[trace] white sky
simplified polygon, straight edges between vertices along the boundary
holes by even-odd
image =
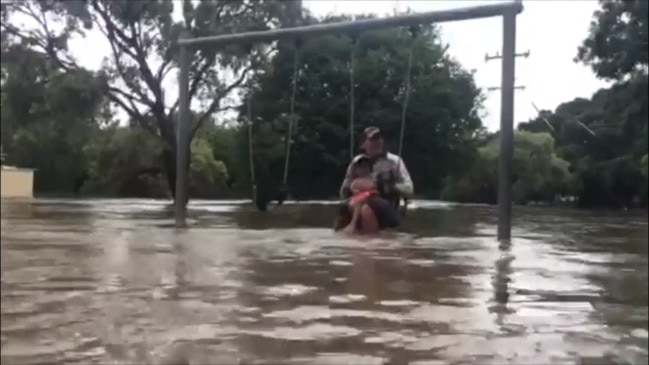
[[[593,12],[599,7],[596,0],[529,0],[524,2],[525,11],[517,18],[517,52],[532,51],[529,58],[517,58],[516,71],[517,85],[525,85],[527,90],[515,92],[515,122],[525,121],[536,115],[532,101],[541,109],[553,109],[558,105],[577,97],[590,97],[595,90],[607,85],[595,77],[588,67],[573,62],[578,46],[586,35]],[[441,24],[443,42],[450,43],[450,52],[466,69],[476,69],[476,83],[483,88],[500,85],[500,61],[496,60],[485,63],[485,54],[500,53],[502,45],[502,18],[493,18]],[[416,1],[372,0],[304,0],[304,5],[316,15],[337,14],[342,13],[353,14],[374,13],[382,16],[392,13],[395,6],[404,11],[409,8],[416,12],[421,12],[479,5],[491,0],[420,0]],[[108,45],[101,35],[91,33],[87,38],[73,41],[73,49],[79,49],[75,54],[82,65],[94,69],[99,68],[102,58],[110,54]],[[485,126],[494,132],[499,127],[500,93],[496,92],[487,93]],[[172,74],[165,83],[166,98],[174,100],[177,95],[176,75]]]
[[[541,109],[551,109],[576,97],[590,97],[595,90],[607,85],[603,81],[597,80],[589,68],[573,62],[578,47],[586,36],[593,13],[598,7],[597,0],[585,0],[567,1],[529,0],[524,2],[524,11],[517,18],[517,54],[530,50],[530,58],[516,58],[516,84],[526,86],[526,90],[515,92],[515,123],[537,116],[532,101]],[[502,43],[502,17],[441,24],[442,40],[450,45],[449,51],[466,69],[476,69],[476,83],[481,87],[500,86],[501,64],[498,59],[485,63],[485,54],[501,53]],[[380,14],[391,13],[396,5],[402,10],[409,8],[416,12],[423,12],[479,5],[491,0],[462,0],[456,1],[442,0],[396,1],[345,1],[305,0],[306,6],[316,14],[339,13],[359,13],[372,12]],[[500,107],[500,91],[487,92],[485,125],[492,131],[499,129]]]

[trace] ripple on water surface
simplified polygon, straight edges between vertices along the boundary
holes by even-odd
[[[199,201],[190,203],[191,230],[177,231],[169,226],[172,216],[167,202],[141,200],[51,201],[2,205],[2,360],[10,364],[68,363],[73,364],[206,364],[465,364],[472,363],[525,364],[585,364],[618,363],[647,364],[647,215],[623,220],[615,216],[540,209],[517,211],[516,238],[508,245],[493,241],[494,221],[491,208],[419,201],[403,225],[413,234],[393,234],[373,239],[351,239],[332,233],[328,226],[336,207],[318,202],[285,205],[271,214],[259,214],[240,201],[219,202]]]

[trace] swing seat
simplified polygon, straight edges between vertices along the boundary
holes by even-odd
[[[273,209],[283,204],[287,200],[288,196],[288,188],[284,185],[283,185],[274,192],[266,190],[267,191],[259,191],[255,186],[253,193],[253,200],[254,204],[259,211],[265,212],[269,211],[269,206],[271,202],[277,202],[277,204],[273,205]]]
[[[282,185],[278,190],[275,197],[275,201],[277,201],[278,205],[281,205],[287,200],[288,196],[288,188],[284,185]]]
[[[255,184],[254,169],[253,139],[252,134],[252,111],[251,100],[249,97],[247,102],[248,110],[248,121],[249,125],[248,132],[250,160],[251,176],[253,184],[253,200],[255,205],[259,211],[265,212],[269,211],[268,207],[271,202],[275,201],[278,203],[272,207],[273,209],[281,205],[287,200],[288,196],[287,180],[290,163],[291,142],[293,137],[293,129],[295,113],[295,102],[297,89],[299,57],[299,49],[300,41],[296,40],[294,55],[292,84],[292,88],[289,112],[290,118],[288,126],[286,148],[284,166],[283,183],[277,190],[272,192],[267,190],[259,192]]]
[[[388,172],[379,174],[377,181],[377,189],[380,193],[382,197],[389,201],[394,207],[396,211],[401,211],[404,216],[407,210],[409,202],[408,199],[397,192],[394,187],[396,183],[396,177],[392,171]],[[401,206],[403,209],[401,210]]]

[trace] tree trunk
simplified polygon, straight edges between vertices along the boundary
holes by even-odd
[[[164,148],[162,154],[163,165],[170,193],[175,203],[176,195],[176,182],[177,174],[176,168],[177,164],[176,153],[176,148]],[[191,162],[189,158],[185,169],[189,172]],[[187,194],[185,205],[189,200],[189,194]]]
[[[176,156],[175,149],[169,148],[164,148],[162,152],[162,159],[164,171],[167,181],[168,186],[171,197],[175,202],[176,186]]]

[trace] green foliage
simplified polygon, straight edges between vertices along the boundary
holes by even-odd
[[[325,198],[335,195],[349,158],[350,58],[354,53],[355,149],[362,129],[373,124],[383,129],[390,151],[397,152],[409,51],[413,49],[412,90],[406,119],[403,156],[420,195],[467,202],[496,203],[498,171],[498,135],[486,133],[478,114],[483,98],[471,74],[449,57],[435,27],[423,27],[417,39],[404,29],[388,29],[358,35],[355,44],[348,35],[312,37],[300,45],[295,117],[289,116],[294,54],[294,42],[280,40],[277,44],[218,48],[198,47],[190,68],[191,130],[190,196],[206,198],[251,196],[251,151],[256,181],[261,190],[274,190],[282,181],[287,143],[291,145],[291,162],[288,177],[290,192],[298,198]],[[319,20],[302,16],[301,1],[187,1],[157,0],[148,2],[99,0],[90,2],[30,0],[2,4],[1,140],[3,163],[36,168],[36,190],[40,193],[81,193],[89,195],[168,197],[174,193],[177,149],[175,131],[178,101],[165,99],[162,85],[177,72],[177,54],[172,45],[181,35],[202,36],[309,23],[349,20],[347,15]],[[578,51],[578,60],[592,67],[597,76],[616,83],[597,92],[590,98],[577,98],[520,125],[515,137],[513,197],[517,203],[550,202],[574,196],[582,206],[626,206],[647,202],[648,160],[647,1],[601,1],[590,31]],[[111,53],[99,72],[90,72],[79,65],[68,47],[70,41],[90,27],[99,31],[110,46]],[[249,141],[247,107],[240,108],[237,120],[217,120],[215,114],[238,88],[244,90],[244,104],[251,103],[252,145]],[[115,107],[128,115],[127,125],[114,120]],[[30,20],[35,29],[19,26],[19,17]],[[173,17],[175,6],[180,8],[181,18]],[[293,136],[286,136],[292,122]]]
[[[216,126],[212,124],[206,124],[206,126],[199,131],[199,137],[205,138],[209,142],[215,159],[224,163],[227,169],[228,174],[225,183],[228,189],[227,196],[233,196],[250,198],[250,172],[249,155],[248,136],[247,129],[234,125],[230,125]]]
[[[73,192],[76,180],[83,175],[86,162],[83,157],[82,148],[93,136],[98,129],[105,109],[104,95],[106,86],[102,79],[85,70],[61,71],[45,56],[19,44],[9,46],[3,43],[2,54],[2,137],[3,152],[7,152],[6,164],[34,168],[38,170],[35,180],[35,189],[44,192]]]
[[[161,177],[162,170],[159,161],[159,157],[162,150],[161,142],[139,128],[128,128],[113,126],[98,133],[94,139],[83,148],[86,160],[90,162],[88,166],[88,180],[84,186],[84,193],[89,194],[102,194],[122,196],[165,197],[165,192]]]
[[[85,159],[90,162],[88,166],[88,179],[84,187],[84,193],[98,195],[115,195],[120,196],[161,198],[168,197],[164,176],[164,172],[160,162],[160,156],[164,147],[161,141],[138,127],[122,127],[114,126],[101,131],[84,149]],[[215,158],[209,141],[201,136],[192,141],[191,149],[190,190],[193,197],[214,198],[224,189],[228,174],[225,164]]]
[[[145,1],[120,1],[102,0],[86,2],[52,1],[31,1],[3,3],[2,12],[3,49],[5,44],[20,44],[49,59],[59,69],[69,71],[81,69],[67,47],[73,36],[83,33],[83,26],[98,29],[110,46],[111,52],[101,71],[102,79],[109,82],[106,95],[110,102],[123,110],[136,125],[163,141],[162,164],[171,193],[175,192],[176,154],[174,119],[178,106],[177,99],[170,107],[166,104],[162,84],[177,66],[177,51],[173,44],[182,36],[205,36],[266,29],[287,23],[293,23],[301,17],[301,1],[257,1],[253,3],[238,1],[177,1],[167,0]],[[266,60],[271,47],[263,45],[251,47],[233,47],[217,48],[209,46],[197,48],[191,63],[189,99],[198,99],[204,107],[193,121],[192,136],[213,113],[220,108],[223,100],[244,81],[249,72]],[[16,15],[31,20],[37,25],[34,30],[19,26]],[[173,16],[176,5],[182,7],[182,18],[176,20]],[[224,77],[224,69],[233,73],[234,77]]]
[[[568,162],[558,157],[554,150],[554,140],[548,133],[534,133],[521,131],[516,133],[514,141],[514,175],[513,196],[516,203],[523,204],[529,202],[554,202],[558,194],[565,192],[570,184],[570,175]],[[495,137],[485,146],[478,149],[478,156],[470,168],[463,175],[448,179],[442,195],[445,199],[465,202],[496,203],[497,191],[499,152],[499,139]]]
[[[228,174],[226,166],[224,162],[216,160],[210,142],[204,138],[198,137],[193,140],[191,147],[191,157],[192,161],[190,171],[190,193],[194,196],[204,198],[211,198],[218,197],[218,193],[226,188],[226,183],[228,179]]]
[[[596,92],[591,99],[576,99],[558,106],[555,112],[542,111],[539,117],[520,125],[518,129],[532,131],[549,131],[548,122],[552,127],[556,138],[558,155],[570,162],[575,182],[571,195],[578,197],[580,204],[588,206],[630,206],[641,195],[646,183],[642,178],[642,170],[640,162],[647,153],[647,121],[649,117],[647,101],[647,75],[640,75],[610,87]]]
[[[649,62],[647,50],[648,44],[649,20],[649,2],[645,0],[599,0],[601,9],[595,12],[588,35],[578,50],[577,60],[589,64],[599,77],[607,79],[619,80],[626,76],[639,71],[646,73]]]
[[[302,197],[334,196],[350,155],[349,137],[350,79],[349,70],[350,56],[354,52],[355,101],[355,138],[367,125],[376,125],[384,131],[390,150],[397,153],[409,49],[413,47],[412,91],[407,115],[403,156],[417,184],[419,193],[431,196],[438,195],[445,175],[461,170],[473,151],[473,137],[482,126],[477,114],[482,98],[472,76],[446,54],[435,27],[426,27],[421,30],[421,36],[415,40],[404,29],[391,29],[363,34],[354,46],[351,38],[346,36],[324,36],[310,40],[300,47],[296,107],[297,120],[292,146],[292,156],[298,156],[291,161],[290,182],[292,194]],[[247,98],[251,99],[257,139],[255,145],[257,151],[264,150],[264,161],[258,161],[259,175],[265,176],[263,181],[271,185],[278,185],[281,180],[293,70],[294,46],[289,43],[281,43],[276,58],[255,79]],[[241,119],[246,120],[247,111],[241,109]],[[341,17],[324,21],[339,21],[347,18]]]
[[[649,3],[645,1],[600,0],[601,9],[595,12],[588,36],[578,50],[578,60],[591,66],[597,77],[617,81],[612,87],[597,91],[591,99],[576,99],[561,105],[553,112],[544,111],[535,119],[521,125],[521,129],[535,131],[548,130],[547,123],[551,125],[556,137],[559,154],[570,162],[574,175],[573,195],[577,196],[581,204],[587,206],[628,206],[638,202],[638,197],[646,203],[646,175],[643,171],[642,158],[647,154],[648,144],[647,120],[649,119],[647,94],[647,67],[649,63],[647,56]]]

